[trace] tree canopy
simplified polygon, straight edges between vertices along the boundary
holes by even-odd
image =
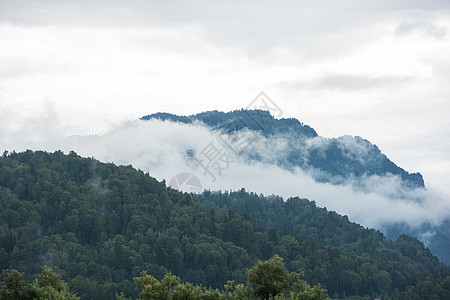
[[[346,218],[317,207],[306,199],[295,199],[284,202],[275,197],[264,197],[242,191],[234,193],[205,192],[199,199],[172,189],[143,172],[130,166],[117,166],[111,163],[102,163],[92,158],[82,158],[75,153],[27,151],[22,153],[4,154],[0,159],[0,266],[2,270],[16,270],[22,274],[10,273],[8,278],[18,278],[13,283],[26,288],[23,280],[37,279],[46,265],[61,275],[71,291],[83,299],[113,299],[117,294],[135,298],[142,292],[142,286],[135,285],[133,278],[141,277],[144,271],[161,284],[168,273],[176,274],[176,280],[184,285],[180,292],[189,290],[232,291],[244,299],[249,292],[249,283],[255,291],[259,286],[257,281],[250,280],[248,271],[259,261],[271,261],[272,267],[279,266],[279,258],[283,257],[283,266],[288,274],[304,272],[304,282],[316,286],[319,282],[332,298],[388,296],[394,299],[405,299],[435,297],[443,299],[450,291],[450,268],[442,264],[415,238],[403,235],[395,241],[388,240],[379,232],[349,222]],[[44,276],[37,285],[41,289],[49,282],[59,282],[53,276]],[[229,209],[233,201],[249,208],[247,212]],[[55,289],[50,292],[64,292],[63,285],[51,285]],[[227,207],[216,205],[218,200],[227,203]],[[274,297],[288,297],[289,293],[283,292]],[[295,279],[289,280],[289,287],[295,287]],[[267,218],[267,224],[262,223],[260,218]]]

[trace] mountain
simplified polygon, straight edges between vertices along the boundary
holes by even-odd
[[[336,298],[383,298],[388,296],[392,299],[445,299],[450,293],[450,267],[443,264],[417,239],[403,235],[393,242],[378,231],[350,222],[347,217],[316,207],[315,203],[306,199],[292,198],[284,202],[277,196],[263,197],[243,190],[231,193],[206,191],[203,195],[194,196],[174,190],[145,173],[130,166],[121,166],[81,157],[74,152],[68,154],[58,151],[53,153],[28,151],[21,153],[5,153],[0,158],[0,266],[2,270],[13,268],[25,273],[26,278],[35,278],[45,264],[62,274],[70,289],[83,299],[110,299],[122,292],[129,297],[137,297],[139,289],[131,282],[144,271],[159,279],[169,272],[178,275],[182,280],[221,290],[228,280],[243,282],[245,272],[259,260],[266,260],[276,254],[284,258],[288,271],[304,271],[304,279],[311,285],[319,283],[328,290],[329,296]],[[221,201],[237,211],[215,207]],[[238,212],[236,206],[248,206],[248,213]],[[261,224],[261,218],[267,219],[267,223]]]
[[[284,138],[288,142],[281,150],[277,152],[277,156],[271,162],[279,166],[289,169],[298,167],[305,170],[315,170],[312,173],[316,180],[323,182],[330,182],[336,184],[342,183],[351,178],[356,178],[373,175],[384,176],[390,175],[399,176],[408,187],[417,188],[424,188],[424,181],[421,173],[409,173],[395,164],[384,155],[377,146],[360,137],[345,136],[337,138],[324,138],[319,136],[314,129],[293,118],[283,119],[276,119],[268,111],[260,110],[237,110],[226,113],[217,111],[210,111],[188,116],[179,116],[167,113],[157,113],[144,116],[141,120],[157,119],[188,124],[198,121],[203,123],[212,129],[228,134],[238,132],[246,129],[260,133],[264,137],[275,141],[280,138]],[[250,160],[262,160],[262,155],[253,152],[239,151]]]

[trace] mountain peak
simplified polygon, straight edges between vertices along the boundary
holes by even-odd
[[[161,112],[144,116],[140,120],[145,120],[158,119],[164,121],[168,121],[184,123],[188,124],[194,121],[198,121],[202,122],[213,129],[221,129],[228,133],[241,130],[245,128],[252,130],[259,131],[265,134],[273,135],[274,134],[280,134],[284,132],[290,132],[308,138],[319,136],[314,129],[306,125],[294,118],[287,118],[277,119],[271,115],[269,111],[256,109],[252,110],[242,109],[226,112],[214,110],[186,116],[181,116],[173,114]]]

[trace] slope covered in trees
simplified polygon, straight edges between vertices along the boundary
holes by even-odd
[[[317,208],[308,200],[301,200],[295,210],[303,221],[305,233],[270,225],[257,225],[258,217],[229,210],[204,206],[187,194],[173,190],[145,173],[130,166],[117,166],[90,158],[83,158],[72,152],[67,155],[61,152],[52,153],[27,151],[22,153],[4,154],[0,159],[0,269],[18,269],[29,279],[40,273],[45,264],[63,275],[71,290],[82,298],[109,299],[122,292],[127,296],[138,297],[139,291],[132,279],[140,276],[144,270],[160,281],[168,272],[178,275],[181,280],[206,287],[222,289],[230,279],[243,284],[247,270],[259,260],[268,260],[276,253],[285,259],[285,266],[289,272],[304,271],[306,281],[312,285],[321,283],[331,297],[365,296],[370,297],[389,295],[392,299],[407,299],[433,297],[444,299],[450,290],[450,268],[442,264],[416,239],[404,235],[395,242],[386,240],[381,233],[352,224],[339,215]],[[207,193],[201,196],[203,201],[214,201],[221,197],[229,198],[231,194]],[[249,200],[249,206],[258,203],[254,195],[241,191],[240,200]],[[302,227],[302,222],[292,222],[293,226]]]

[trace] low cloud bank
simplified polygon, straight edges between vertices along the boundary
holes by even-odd
[[[267,147],[268,140],[252,132],[243,132],[238,136],[224,136],[211,131],[200,123],[195,123],[189,125],[156,120],[146,121],[133,121],[121,124],[103,135],[79,136],[65,137],[52,120],[47,117],[36,126],[20,128],[0,129],[0,150],[21,151],[28,149],[53,151],[58,149],[66,152],[73,150],[84,157],[94,157],[102,161],[133,166],[146,172],[160,180],[165,179],[167,183],[179,173],[190,173],[199,179],[201,188],[215,190],[237,190],[243,187],[247,190],[267,195],[274,194],[287,198],[297,196],[314,200],[318,206],[336,211],[365,226],[377,228],[382,230],[392,223],[402,223],[418,228],[425,223],[438,227],[450,214],[450,202],[432,191],[421,189],[406,189],[398,176],[365,176],[346,180],[345,184],[337,185],[316,182],[313,177],[314,170],[302,170],[298,168],[287,170],[273,164],[281,150],[288,143],[281,138],[271,142],[273,146]],[[236,154],[223,141],[232,142],[230,146],[245,145],[247,152],[266,156],[261,158],[268,163],[257,162]],[[215,165],[204,168],[212,154],[216,155]],[[429,239],[433,232],[422,232],[425,241]],[[364,151],[360,146],[354,150],[359,152]],[[189,186],[179,186],[189,192]]]

